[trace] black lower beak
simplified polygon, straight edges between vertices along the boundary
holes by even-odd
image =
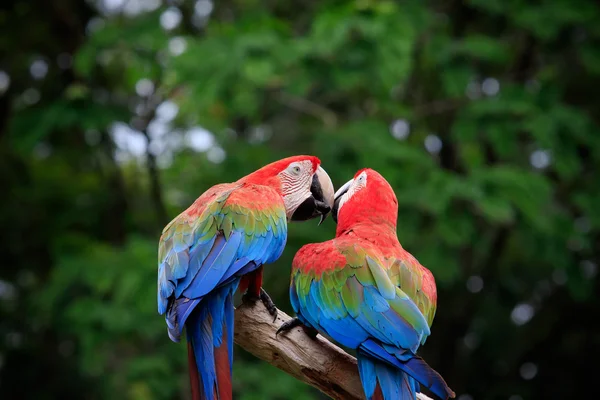
[[[336,198],[334,202],[334,205],[332,211],[332,217],[335,223],[336,222],[337,224],[338,217],[337,219],[339,209],[340,199],[341,201],[341,196],[337,198]]]
[[[302,203],[296,210],[292,216],[291,220],[296,221],[305,221],[316,217],[320,215],[321,217],[319,224],[322,222],[331,210],[329,206],[323,202],[318,200],[311,196]]]
[[[304,201],[296,210],[293,214],[291,220],[294,221],[305,221],[320,216],[319,226],[323,222],[331,210],[331,206],[327,204],[319,181],[316,174],[315,176],[314,174],[311,186],[311,196]]]
[[[337,223],[338,219],[338,214],[341,200],[343,196],[348,190],[347,187],[345,190],[339,191],[339,192],[335,194],[337,195],[334,200],[334,204],[332,210],[332,215],[333,221]]]

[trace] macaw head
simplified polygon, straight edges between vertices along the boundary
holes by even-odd
[[[353,178],[338,189],[334,196],[334,203],[332,215],[338,226],[336,232],[340,233],[350,229],[353,225],[366,222],[381,225],[388,225],[395,230],[396,226],[398,203],[393,189],[381,174],[374,170],[366,168],[358,171]]]
[[[286,158],[272,163],[243,178],[244,181],[258,184],[271,186],[280,193],[284,201],[288,221],[304,221],[320,216],[320,225],[333,208],[334,194],[334,188],[331,180],[327,173],[320,165],[320,160],[313,156],[300,155]]]

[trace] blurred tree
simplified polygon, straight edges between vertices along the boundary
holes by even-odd
[[[317,154],[337,185],[344,182],[365,165],[379,170],[396,189],[400,205],[399,239],[437,276],[440,302],[432,336],[421,352],[464,399],[511,399],[572,398],[591,394],[595,357],[600,355],[599,304],[593,295],[599,290],[600,178],[600,6],[594,1],[416,1],[324,0],[319,2],[265,1],[56,0],[51,2],[11,0],[0,5],[0,185],[4,190],[0,205],[2,268],[0,272],[0,393],[7,398],[99,398],[164,399],[188,396],[184,347],[169,343],[162,320],[155,312],[156,243],[161,227],[211,185],[233,180],[279,157],[301,153]],[[236,399],[319,398],[319,394],[271,367],[239,353],[234,372]],[[291,226],[286,254],[267,272],[265,285],[280,307],[289,310],[287,295],[289,262],[301,244],[329,239],[335,230],[332,221],[317,229],[310,223]]]

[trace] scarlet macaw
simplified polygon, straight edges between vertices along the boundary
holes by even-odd
[[[454,393],[439,374],[415,353],[430,334],[430,329],[436,310],[437,295],[434,276],[400,245],[396,232],[398,202],[390,185],[379,173],[368,168],[360,171],[336,192],[332,214],[337,223],[336,238],[322,243],[305,245],[297,253],[293,261],[290,292],[291,302],[298,317],[283,324],[278,333],[303,324],[309,332],[326,334],[343,345],[356,350],[361,381],[367,399],[415,399],[421,383],[442,399],[454,397]]]
[[[294,156],[272,163],[234,182],[216,185],[206,191],[186,210],[170,222],[163,231],[159,244],[158,271],[158,312],[165,315],[170,339],[178,343],[184,326],[188,342],[188,359],[193,400],[232,399],[231,379],[233,350],[233,296],[236,290],[247,291],[244,300],[262,300],[272,314],[276,316],[276,309],[265,291],[261,288],[263,265],[273,262],[279,258],[287,241],[287,221],[301,221],[321,216],[321,222],[332,209],[334,189],[331,181],[316,156]]]

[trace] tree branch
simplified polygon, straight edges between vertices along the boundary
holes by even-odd
[[[313,339],[306,335],[301,327],[295,328],[286,333],[275,336],[276,331],[282,323],[291,318],[279,309],[277,319],[274,323],[271,316],[260,301],[253,306],[242,305],[235,310],[235,330],[234,337],[235,343],[255,356],[273,365],[300,380],[316,388],[333,399],[346,400],[364,400],[364,396],[358,373],[356,359],[320,335]],[[416,397],[421,400],[432,400],[428,397],[420,393]]]
[[[335,127],[337,123],[337,117],[334,112],[321,105],[306,99],[283,92],[279,92],[276,97],[280,103],[290,108],[306,114],[311,115],[322,120],[323,124],[328,127]]]

